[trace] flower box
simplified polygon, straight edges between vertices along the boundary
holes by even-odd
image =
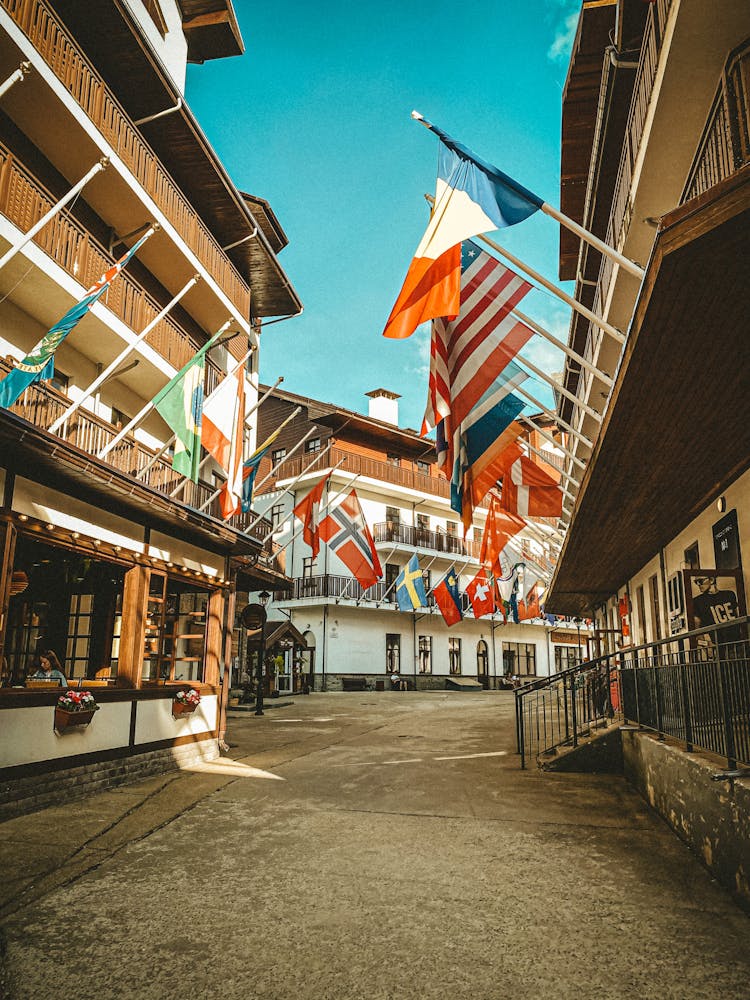
[[[88,727],[95,713],[100,708],[89,691],[67,690],[59,697],[55,707],[54,730],[61,734],[71,729]]]
[[[186,704],[175,700],[172,704],[172,713],[175,718],[184,715],[191,714],[196,710],[197,706],[196,704]]]
[[[95,709],[71,711],[56,707],[55,714],[54,729],[61,733],[76,727],[85,727],[89,725],[95,713]]]
[[[173,699],[172,706],[172,713],[174,718],[189,714],[195,711],[201,700],[201,696],[199,692],[193,688],[185,690],[181,690],[176,693]]]

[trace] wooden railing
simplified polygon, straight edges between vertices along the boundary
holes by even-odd
[[[63,269],[86,288],[91,287],[114,262],[114,258],[66,211],[62,210],[35,236],[33,242]],[[0,212],[25,233],[57,200],[6,147],[0,144]],[[139,334],[158,314],[162,308],[125,269],[112,283],[101,301],[133,331]],[[166,315],[149,334],[145,341],[175,368],[180,369],[195,353],[199,346],[171,316]],[[209,358],[206,366],[211,370],[208,392],[215,385],[220,374],[218,366]]]
[[[36,426],[45,429],[61,416],[70,403],[70,399],[45,382],[32,384],[10,409]],[[76,411],[65,426],[65,440],[90,455],[96,455],[118,434],[118,428],[92,413],[82,408]],[[155,452],[131,436],[127,435],[105,458],[107,464],[135,478],[154,457]],[[167,457],[159,459],[140,482],[168,496],[183,478],[174,472]],[[203,481],[196,483],[188,481],[177,499],[199,510],[215,491],[215,486]],[[271,530],[271,522],[263,518],[248,534],[257,540],[263,539]],[[226,522],[233,528],[244,531],[254,518],[253,513],[239,515]],[[218,497],[203,512],[222,520]],[[12,369],[6,361],[0,361],[0,379]],[[269,554],[273,551],[270,542],[263,549]]]
[[[750,39],[747,39],[728,59],[703,132],[680,202],[681,204],[708,190],[737,171],[750,160],[750,95],[747,90],[750,85]]]
[[[250,317],[250,289],[168,173],[107,86],[76,45],[50,7],[42,0],[0,0],[0,4],[17,24],[96,127],[185,241],[243,317]]]

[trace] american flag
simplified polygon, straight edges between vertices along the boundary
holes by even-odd
[[[459,316],[454,321],[434,320],[432,331],[428,400],[422,428],[423,436],[444,417],[450,416],[453,427],[458,427],[500,373],[517,354],[533,334],[532,330],[509,314],[533,286],[468,239],[461,247],[461,301]]]

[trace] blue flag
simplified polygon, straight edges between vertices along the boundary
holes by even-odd
[[[69,334],[97,300],[107,291],[111,282],[122,270],[153,231],[146,234],[111,267],[88,291],[85,297],[73,306],[45,335],[29,354],[0,382],[0,406],[8,408],[13,405],[28,387],[35,382],[54,377],[54,354],[58,346]]]
[[[417,554],[415,553],[411,558],[398,577],[396,583],[396,594],[399,610],[408,612],[427,605],[427,601],[422,572],[419,567]]]

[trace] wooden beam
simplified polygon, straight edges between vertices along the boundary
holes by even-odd
[[[189,30],[229,23],[230,17],[228,9],[199,15],[183,22],[183,30]]]
[[[207,623],[204,665],[203,682],[218,687],[220,682],[220,664],[222,656],[224,604],[225,600],[223,590],[217,589],[210,594],[207,610]]]
[[[133,567],[125,573],[122,606],[122,627],[119,652],[117,680],[118,686],[141,688],[142,667],[145,638],[145,626],[151,574],[150,568],[139,564]]]
[[[1,520],[0,525],[0,665],[3,661],[4,639],[7,628],[7,621],[17,533],[15,526],[10,520]]]

